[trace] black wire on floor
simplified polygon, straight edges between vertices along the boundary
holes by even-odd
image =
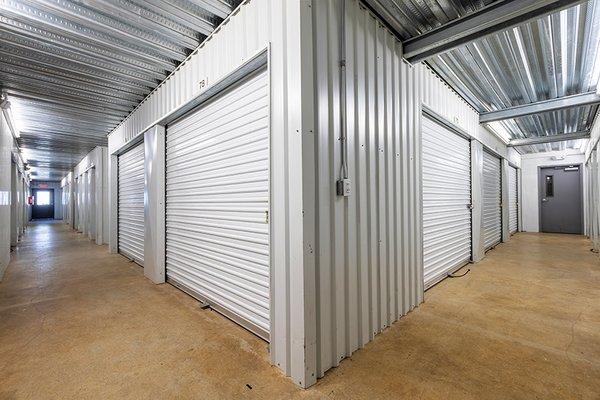
[[[458,275],[454,274],[448,274],[447,277],[450,278],[456,278],[463,277],[469,273],[470,271],[470,269],[466,269],[468,270],[462,274]]]

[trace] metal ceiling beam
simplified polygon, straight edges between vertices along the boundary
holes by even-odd
[[[524,23],[528,21],[584,2],[584,0],[499,0],[479,10],[447,23],[433,30],[404,42],[404,56],[410,63],[417,63],[435,55],[443,53],[472,41]]]
[[[546,136],[526,138],[524,139],[514,139],[510,140],[507,146],[512,147],[524,146],[540,144],[558,142],[562,141],[575,140],[586,139],[590,138],[590,131],[581,131],[583,132],[563,133]]]
[[[496,111],[488,112],[480,114],[480,123],[488,123],[501,120],[512,119],[529,115],[578,107],[589,105],[600,104],[600,95],[594,92],[586,93],[546,100],[508,108]]]

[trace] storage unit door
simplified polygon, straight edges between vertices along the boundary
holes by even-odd
[[[79,229],[79,206],[80,202],[78,196],[79,186],[79,182],[77,178],[75,178],[74,181],[74,229],[77,230]]]
[[[96,221],[95,198],[95,168],[91,168],[88,172],[88,189],[87,193],[88,199],[87,198],[88,221],[88,234],[90,239],[95,239],[95,225]]]
[[[118,157],[118,249],[121,254],[133,260],[137,263],[143,266],[144,260],[144,236],[145,232],[144,221],[144,184],[145,180],[144,161],[144,143],[142,143],[123,154]]]
[[[430,119],[424,116],[422,130],[423,218],[423,256],[425,289],[443,279],[450,273],[468,263],[471,257],[471,213],[470,209],[471,199],[470,142]]]
[[[516,233],[518,229],[518,186],[517,169],[509,165],[508,176],[508,185],[509,191],[508,195],[509,201],[509,230],[511,234]]]
[[[483,153],[483,225],[484,247],[487,250],[501,242],[502,234],[501,188],[501,163],[499,158],[485,151]]]
[[[166,153],[166,264],[168,281],[195,297],[210,304],[210,306],[268,341],[270,327],[270,268],[268,211],[269,207],[269,98],[267,72],[261,72],[236,85],[191,114],[167,127]]]

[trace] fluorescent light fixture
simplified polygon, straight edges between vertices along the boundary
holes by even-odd
[[[505,142],[505,144],[509,142],[512,138],[512,136],[505,127],[501,121],[495,121],[493,122],[487,124],[487,125],[501,140]]]
[[[12,134],[15,139],[20,138],[20,132],[17,125],[12,112],[11,104],[6,95],[4,95],[0,104],[0,108],[1,107]]]

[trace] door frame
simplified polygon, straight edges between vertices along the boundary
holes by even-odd
[[[50,219],[55,219],[56,217],[56,209],[55,200],[54,196],[55,196],[54,188],[36,188],[38,187],[32,189],[32,194],[34,198],[34,204],[32,204],[32,219],[36,219],[34,216],[34,210],[37,205],[36,203],[37,201],[37,193],[40,191],[47,191],[51,192],[52,218]],[[47,219],[49,218],[45,218],[43,219]],[[41,219],[43,218],[38,218]]]
[[[579,169],[579,190],[581,201],[580,226],[581,232],[580,234],[584,234],[585,230],[584,222],[585,220],[584,215],[584,211],[585,201],[583,197],[583,175],[582,171],[583,165],[582,163],[575,163],[571,164],[566,164],[538,166],[537,174],[538,188],[537,204],[538,206],[538,233],[544,233],[542,230],[542,192],[543,186],[541,182],[541,170],[548,168],[566,168],[571,166],[575,167],[576,165]]]

